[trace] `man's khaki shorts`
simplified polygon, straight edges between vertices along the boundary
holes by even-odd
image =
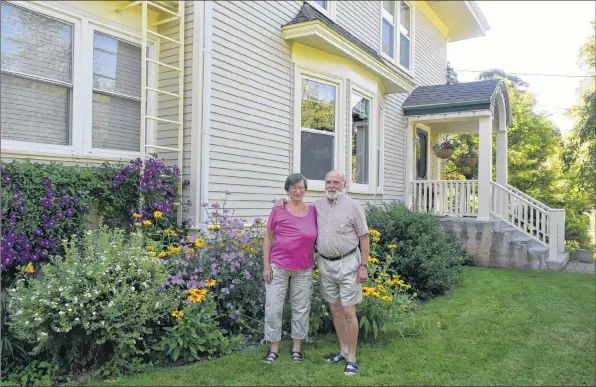
[[[320,274],[320,280],[322,296],[326,302],[336,304],[341,304],[344,306],[352,306],[358,304],[362,301],[362,284],[357,282],[358,272],[361,262],[361,256],[358,248],[357,251],[339,260],[334,261],[330,261],[320,257],[318,259],[318,266]]]

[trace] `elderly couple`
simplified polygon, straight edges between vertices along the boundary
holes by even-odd
[[[367,224],[364,211],[360,204],[344,194],[345,178],[339,171],[331,171],[325,177],[325,198],[319,199],[311,205],[304,203],[304,197],[309,184],[303,175],[296,173],[289,175],[284,186],[290,200],[278,200],[269,217],[264,244],[264,266],[263,273],[266,289],[265,322],[265,340],[270,343],[270,350],[263,360],[269,364],[277,359],[281,335],[283,306],[289,284],[292,316],[291,325],[293,344],[291,355],[292,361],[302,361],[301,343],[308,335],[314,259],[314,246],[315,240],[319,258],[318,264],[322,296],[329,304],[340,347],[339,352],[326,358],[331,364],[346,360],[344,371],[347,376],[359,374],[359,367],[356,361],[356,350],[359,327],[356,315],[356,305],[362,301],[361,283],[367,279],[367,263],[370,249]]]

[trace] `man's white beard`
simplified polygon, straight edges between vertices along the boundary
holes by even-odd
[[[334,201],[338,199],[344,193],[339,191],[331,192],[328,190],[325,191],[327,199]]]

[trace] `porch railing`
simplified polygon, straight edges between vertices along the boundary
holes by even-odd
[[[548,248],[550,258],[554,260],[558,253],[564,252],[565,232],[565,210],[551,208],[519,190],[509,185],[503,186],[491,180],[490,187],[490,211],[492,217],[498,218]],[[479,199],[478,194],[478,180],[417,180],[412,182],[411,203],[413,210],[439,215],[462,216],[477,216]]]
[[[478,212],[478,180],[418,180],[412,182],[412,206],[414,210],[440,215],[469,216],[476,216]]]
[[[565,210],[561,209],[553,209],[547,206],[533,198],[510,186],[505,187],[495,182],[491,182],[491,214],[500,219],[542,244],[548,247],[551,259],[555,258],[558,252],[564,252],[565,232]]]

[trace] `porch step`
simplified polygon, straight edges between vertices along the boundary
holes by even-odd
[[[561,271],[566,265],[569,259],[569,253],[567,252],[561,252],[563,253],[558,253],[556,259],[554,260],[547,260],[545,261],[547,268],[547,270],[552,271]]]

